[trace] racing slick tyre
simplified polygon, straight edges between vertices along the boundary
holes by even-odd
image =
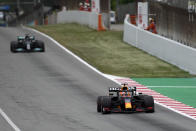
[[[15,53],[16,51],[18,42],[14,41],[12,41],[10,45],[10,51]]]
[[[144,96],[144,105],[146,109],[146,113],[153,113],[154,111],[154,100],[152,96]]]
[[[37,40],[37,43],[38,47],[42,49],[41,52],[45,52],[45,48],[44,43],[43,41]]]
[[[97,112],[101,112],[102,108],[102,104],[101,104],[103,96],[102,98],[102,96],[98,96],[97,101]]]
[[[102,97],[101,106],[102,104],[101,109],[102,114],[106,114],[111,113],[110,108],[111,110],[111,98],[108,96],[104,96],[106,97]],[[106,109],[107,107],[107,111]]]

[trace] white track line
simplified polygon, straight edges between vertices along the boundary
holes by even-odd
[[[70,54],[81,62],[87,66],[91,69],[93,70],[104,77],[112,81],[113,81],[118,84],[121,84],[121,79],[122,81],[124,80],[128,82],[135,82],[129,78],[125,78],[119,77],[119,79],[118,80],[110,75],[104,74],[89,64],[85,61],[83,60],[79,57],[70,51],[55,40],[49,36],[41,32],[31,28],[25,27],[24,26],[22,27],[35,32],[42,35],[43,36],[47,38],[57,45],[65,51]],[[195,120],[196,120],[196,118],[194,118],[186,114],[176,110],[161,103],[155,101],[155,103],[162,106],[175,112],[187,117],[192,119]],[[141,86],[143,86],[139,84],[139,83],[136,85]],[[179,103],[181,102],[177,102],[175,103]]]
[[[12,121],[0,107],[0,113],[4,119],[8,122],[15,131],[21,131]]]

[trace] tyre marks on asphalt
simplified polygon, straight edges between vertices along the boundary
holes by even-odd
[[[196,120],[196,108],[194,108],[192,107],[175,100],[161,94],[155,91],[150,89],[143,85],[142,85],[135,81],[129,78],[125,78],[117,77],[109,75],[106,75],[106,76],[114,81],[118,82],[119,84],[126,83],[130,86],[134,86],[137,87],[137,91],[142,93],[145,94],[153,96],[156,104],[160,105],[167,108],[180,114],[190,118],[194,120]]]

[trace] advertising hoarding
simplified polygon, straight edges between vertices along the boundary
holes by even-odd
[[[91,0],[91,6],[92,12],[94,12],[99,13],[100,11],[100,0]]]
[[[143,28],[141,29],[145,29],[148,25],[148,2],[138,2],[138,27]]]

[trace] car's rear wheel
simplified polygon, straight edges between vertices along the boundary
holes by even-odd
[[[111,113],[111,109],[110,111],[111,107],[111,98],[108,96],[104,96],[106,97],[102,97],[101,105],[103,106],[101,108],[102,114],[106,114]]]
[[[97,101],[97,112],[101,112],[102,108],[101,102],[102,100],[102,96],[98,96]]]
[[[155,110],[154,104],[154,100],[152,96],[144,96],[144,105],[146,109],[146,113],[153,113]]]
[[[42,49],[41,52],[45,52],[45,46],[43,41],[37,40],[37,46]]]

